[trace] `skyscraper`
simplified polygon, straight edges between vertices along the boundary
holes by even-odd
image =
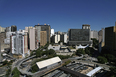
[[[25,38],[24,40],[25,36],[24,33],[16,32],[17,33],[13,33],[11,37],[11,43],[10,41],[11,45],[11,53],[12,53],[14,57],[19,58],[25,57],[25,48],[24,50],[25,46],[24,48],[25,44],[28,44],[26,43],[25,42]],[[27,51],[26,50],[26,52],[27,52]]]
[[[41,25],[37,24],[39,25],[35,25],[35,27],[37,31],[37,36],[36,36],[38,44],[38,46],[40,42],[40,45],[44,45],[42,44],[41,43],[41,39],[42,41],[41,36],[41,31],[46,31],[46,34],[47,42],[50,42],[50,38],[51,30],[50,25],[45,25],[47,24]]]
[[[40,45],[43,46],[47,43],[47,35],[46,31],[41,31],[40,34],[41,38]]]
[[[29,44],[30,48],[29,46],[30,50],[35,50],[36,46],[36,42],[35,35],[36,37],[35,32],[35,28],[31,28],[30,30],[29,28]]]
[[[105,48],[109,49],[110,53],[116,54],[116,23],[115,26],[107,27],[105,29]]]

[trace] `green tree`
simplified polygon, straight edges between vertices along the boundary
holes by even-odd
[[[13,76],[14,77],[19,77],[20,75],[20,73],[18,69],[17,68],[16,66],[12,72]]]
[[[105,57],[99,56],[98,55],[98,59],[97,57],[99,63],[102,63],[103,64],[107,62],[107,59]]]
[[[49,55],[55,55],[56,54],[54,50],[53,49],[49,49],[51,50],[48,50]]]
[[[95,38],[91,38],[91,39],[93,42],[93,47],[94,47],[98,46],[98,42],[99,43],[97,39]]]
[[[109,68],[110,70],[110,76],[112,77],[116,77],[116,65],[115,67],[111,67]]]
[[[85,51],[83,49],[79,49],[76,51],[76,55],[85,54]]]
[[[116,58],[115,57],[114,55],[110,54],[105,54],[104,56],[106,57],[109,62],[114,62]]]
[[[32,69],[32,73],[34,73],[38,71],[38,67],[35,63],[31,68]]]
[[[90,55],[90,51],[88,46],[86,49],[85,47],[85,53],[89,55]]]
[[[6,59],[3,63],[3,65],[9,64],[8,63],[8,61]]]

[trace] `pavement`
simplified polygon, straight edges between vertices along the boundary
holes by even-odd
[[[94,64],[98,65],[104,68],[105,68],[105,70],[109,71],[110,66],[105,64],[96,63],[96,62],[87,61],[79,60],[75,60],[75,62],[78,62],[83,64],[84,63],[89,65]]]

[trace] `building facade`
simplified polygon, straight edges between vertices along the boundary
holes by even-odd
[[[16,32],[17,30],[17,26],[15,25],[13,25],[9,27],[6,27],[6,32]]]
[[[6,32],[2,32],[1,34],[0,32],[0,36],[1,48],[2,53],[3,52],[5,48],[10,48],[10,44],[5,44],[6,34]]]
[[[0,33],[3,32],[5,32],[5,29],[7,29],[0,26]]]
[[[54,29],[51,29],[51,38],[54,34]]]
[[[96,38],[98,41],[98,31],[91,31],[91,38]]]
[[[79,44],[83,45],[87,45],[87,44],[91,45],[92,43],[92,41],[90,39],[90,25],[82,25],[82,29],[69,29],[69,31],[68,36],[69,34],[69,40],[68,44],[71,45],[81,45]]]
[[[109,49],[110,53],[116,54],[115,50],[116,52],[116,23],[115,26],[105,28],[105,48]]]
[[[40,44],[42,46],[44,46],[47,42],[47,32],[45,31],[41,31],[40,34],[41,39]]]
[[[60,41],[65,42],[63,43],[67,43],[67,34],[65,33],[66,34],[61,34],[60,37]]]
[[[35,28],[33,28],[29,30],[29,44],[30,48],[29,46],[30,50],[35,50],[36,46],[35,33]]]
[[[102,28],[98,33],[99,46],[99,52],[101,52],[102,48],[103,46],[104,48],[105,42],[105,29]]]
[[[11,46],[10,50],[11,48],[11,52],[15,58],[21,58],[25,57],[25,54],[28,53],[28,49],[27,45],[28,47],[27,43],[28,45],[27,38],[27,34],[26,36],[24,32],[20,32],[16,31],[18,32],[13,33],[11,37],[11,43],[10,41],[11,45],[9,46]]]
[[[39,44],[42,45],[44,44],[41,44],[41,39],[42,41],[41,36],[41,31],[46,31],[47,36],[46,34],[47,42],[51,43],[50,42],[51,30],[50,25],[45,25],[47,24],[43,25],[41,25],[37,24],[39,25],[35,25],[35,27],[37,31],[37,37],[36,35],[37,41],[38,46]]]

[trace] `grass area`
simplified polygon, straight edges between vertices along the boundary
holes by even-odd
[[[71,63],[71,60],[66,61],[63,65],[64,66],[65,66],[70,63]]]
[[[68,48],[72,49],[76,49],[74,47],[70,46],[68,46]]]

